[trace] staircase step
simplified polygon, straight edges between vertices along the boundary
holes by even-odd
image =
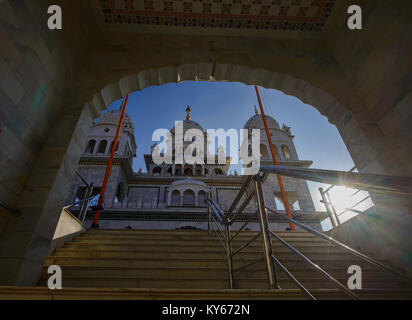
[[[97,229],[90,229],[86,234],[91,235],[97,234],[98,235],[104,234],[106,235],[111,234],[111,235],[115,234],[123,236],[132,235],[156,235],[179,236],[177,235],[190,236],[194,238],[200,236],[208,236],[209,232],[206,230],[159,230],[141,229],[143,230],[135,229]],[[312,234],[308,232],[304,231],[281,231],[276,233],[283,237],[289,236],[292,237],[296,236],[299,237],[317,237]],[[257,231],[253,231],[243,230],[240,235],[247,236],[252,236],[257,234]],[[232,231],[233,235],[236,231]]]
[[[64,246],[64,248],[68,248],[72,250],[94,250],[103,251],[107,250],[116,251],[128,251],[151,252],[155,251],[162,252],[181,252],[194,253],[198,252],[209,253],[218,253],[215,242],[207,246],[199,246],[187,244],[188,245],[151,244],[151,245],[124,243],[107,243],[105,244],[96,242],[96,243],[77,242],[75,243],[69,243]],[[322,253],[326,254],[333,253],[339,253],[344,252],[342,249],[330,246],[296,246],[297,249],[303,253]],[[277,253],[292,252],[287,248],[280,245],[273,245],[273,252]],[[251,245],[246,250],[249,252],[262,252],[262,245]],[[233,245],[233,251],[241,247],[240,245]]]
[[[62,267],[64,288],[101,288],[102,296],[110,296],[103,288],[117,288],[119,297],[123,295],[122,288],[129,290],[136,290],[136,297],[145,298],[148,291],[138,291],[138,288],[148,288],[157,292],[169,288],[165,292],[175,292],[177,296],[186,290],[209,290],[218,296],[228,288],[228,271],[216,244],[220,245],[215,235],[210,236],[207,231],[191,230],[126,230],[91,230],[59,249],[46,260],[39,285],[45,286],[48,278],[47,269],[49,265],[56,264]],[[394,296],[403,297],[404,291],[398,291],[405,287],[396,276],[371,265],[339,248],[334,247],[306,232],[278,232],[279,235],[345,285],[350,275],[347,272],[349,265],[358,265],[362,267],[363,289],[382,289],[385,294],[389,292],[402,292]],[[306,264],[290,250],[274,239],[272,243],[274,254],[304,286],[319,293],[330,292],[330,296],[323,295],[323,297],[340,299],[346,297],[337,291],[335,286]],[[256,296],[270,296],[263,290],[268,288],[265,265],[262,261],[250,267],[235,273],[235,284],[237,289],[246,289],[238,292],[259,292]],[[235,269],[245,265],[263,256],[261,240],[257,239],[251,245],[234,257],[233,264]],[[283,290],[277,291],[271,296],[277,299],[295,297],[305,298],[297,289],[295,284],[282,272],[278,270],[279,283]],[[233,251],[237,250],[258,232],[242,231],[232,244]]]
[[[240,289],[234,290],[224,289],[220,290],[214,289],[148,289],[122,288],[70,288],[66,287],[61,290],[51,290],[41,287],[0,287],[0,300],[92,300],[188,300],[265,300],[295,300],[308,299],[297,289],[270,290],[266,289]],[[356,293],[362,298],[378,300],[376,299],[382,299],[389,300],[412,299],[412,292],[408,290],[363,290]],[[316,290],[310,291],[317,299],[348,299],[345,295],[339,291],[334,289],[326,289]]]
[[[140,241],[145,240],[168,241],[203,241],[208,242],[213,241],[213,236],[217,237],[213,234],[210,236],[207,234],[200,236],[195,237],[188,235],[166,235],[168,234],[161,235],[153,234],[147,235],[143,234],[139,234],[133,235],[132,234],[128,235],[121,236],[122,241],[123,240]],[[102,240],[115,240],[119,239],[119,235],[115,234],[90,234],[86,233],[77,239]],[[281,236],[288,241],[298,242],[327,243],[322,239],[315,237],[293,236]],[[242,242],[247,241],[255,236],[255,234],[250,235],[240,235],[235,238],[234,242]]]
[[[198,260],[201,259],[214,259],[220,261],[223,259],[221,254],[216,250],[209,252],[172,252],[168,251],[150,252],[127,250],[120,251],[118,250],[103,250],[99,251],[95,250],[77,249],[73,248],[57,249],[55,255],[49,258],[58,257],[64,258],[95,259],[112,259],[143,260],[151,260],[158,259],[163,261],[167,260],[182,259]],[[348,261],[356,263],[364,263],[362,261],[349,254],[343,253],[311,253],[306,255],[315,262],[319,263],[326,262],[335,262],[339,264]],[[240,253],[234,257],[234,261],[251,261],[263,256],[263,252],[246,252],[244,253]],[[280,261],[303,261],[291,252],[285,251],[281,253],[277,251],[276,256]]]
[[[46,259],[45,266],[58,265],[62,267],[69,267],[73,266],[80,267],[115,267],[138,268],[143,267],[147,268],[170,267],[196,267],[219,268],[226,267],[222,258],[213,259],[201,258],[195,259],[191,258],[171,259],[161,259],[147,258],[143,259],[119,258],[83,257],[73,256],[69,257],[65,256],[58,256],[54,256]],[[322,259],[318,260],[312,259],[313,262],[318,264],[323,268],[332,268],[336,269],[347,270],[350,265],[360,265],[363,271],[376,271],[381,272],[381,268],[365,263],[367,262],[351,260],[337,261],[326,259]],[[278,258],[288,269],[299,270],[309,268],[302,260],[295,256],[282,259]],[[247,264],[251,263],[256,259],[244,259],[240,257],[234,260],[234,268],[240,267]],[[263,264],[263,260],[255,265]]]
[[[133,239],[123,238],[119,239],[119,237],[111,238],[91,238],[81,237],[71,242],[74,244],[115,244],[138,245],[153,245],[151,244],[160,245],[158,244],[169,246],[214,246],[216,242],[212,239],[204,240],[194,239],[190,240],[148,239]],[[287,242],[294,246],[299,246],[304,247],[309,246],[326,247],[330,247],[331,245],[327,243],[323,242],[312,242],[304,240],[289,240],[288,238]],[[232,244],[233,247],[239,247],[248,242],[251,239],[246,239],[243,241],[233,241]],[[262,245],[260,239],[256,239],[250,246],[261,247]],[[273,246],[284,246],[279,242],[273,240],[272,243]]]
[[[124,278],[147,278],[170,279],[178,278],[187,280],[209,278],[227,280],[227,269],[223,267],[217,267],[211,268],[203,266],[201,267],[159,267],[155,268],[145,267],[104,267],[98,266],[91,268],[88,266],[62,266],[63,276],[76,277],[83,277],[87,279],[105,277],[121,279]],[[298,279],[323,279],[322,275],[314,270],[302,265],[298,268],[294,268],[293,275]],[[265,276],[265,268],[263,263],[253,268],[248,268],[235,273],[239,277],[255,277],[257,278]],[[349,277],[345,269],[340,268],[328,268],[328,273],[333,276],[347,281]],[[362,280],[374,280],[379,279],[380,271],[373,270],[363,271]],[[387,274],[381,281],[399,281],[395,275]],[[279,272],[279,279],[288,279],[284,272]],[[47,271],[44,267],[42,276],[48,279]]]
[[[185,278],[174,278],[170,279],[154,278],[120,278],[100,277],[88,278],[72,276],[64,276],[62,281],[63,287],[70,287],[113,288],[146,288],[169,289],[195,289],[199,288],[206,289],[229,289],[229,284],[227,279],[206,278],[191,278],[189,281]],[[235,285],[236,289],[268,289],[268,285],[267,280],[263,277],[257,278],[253,277],[241,278],[238,277],[235,281]],[[308,290],[317,289],[336,289],[335,285],[324,279],[314,278],[298,279]],[[399,284],[395,281],[391,281],[377,282],[373,280],[365,280],[363,283],[363,289],[381,289],[394,290],[399,289]],[[297,289],[296,285],[288,279],[279,278],[279,284],[282,289]],[[47,280],[42,279],[39,286],[46,286]],[[343,285],[347,279],[338,279]]]

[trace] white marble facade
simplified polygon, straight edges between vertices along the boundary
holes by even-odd
[[[104,200],[105,212],[131,213],[152,212],[160,213],[174,211],[181,213],[202,211],[206,210],[206,198],[209,193],[224,211],[228,209],[236,196],[242,184],[244,177],[237,174],[228,174],[230,163],[230,158],[226,156],[226,164],[215,163],[210,165],[206,160],[206,152],[207,144],[205,140],[205,159],[204,164],[168,164],[158,165],[153,162],[151,154],[144,155],[146,166],[146,171],[133,172],[132,167],[137,148],[134,136],[134,125],[132,120],[126,115],[121,132],[113,166]],[[95,122],[94,126],[88,138],[87,146],[79,163],[80,172],[87,181],[94,184],[96,197],[101,187],[120,115],[120,110],[104,112]],[[279,163],[291,166],[298,166],[309,167],[313,162],[299,160],[294,144],[290,128],[285,125],[281,128],[275,119],[267,116],[269,129]],[[297,203],[302,212],[314,213],[315,209],[306,182],[285,177],[284,182],[291,206]],[[261,129],[261,164],[273,164],[269,146],[261,116],[256,114],[246,122],[244,129]],[[275,176],[270,176],[263,186],[265,200],[268,206],[277,209],[276,198],[280,199],[280,189]],[[76,184],[72,186],[67,202],[80,198],[84,187],[79,178]],[[184,132],[194,128],[206,132],[202,126],[188,117],[183,123]],[[245,211],[251,212],[256,210],[256,205],[253,199]],[[175,127],[170,130],[174,134]],[[175,153],[175,144],[172,149]]]

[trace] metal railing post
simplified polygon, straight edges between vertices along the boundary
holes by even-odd
[[[91,198],[93,194],[93,190],[94,188],[93,183],[91,183],[89,188],[87,189],[89,190],[86,198],[84,199],[88,199],[84,204],[84,210],[83,215],[81,221],[83,223],[86,217],[87,213],[90,203],[91,200],[90,199]]]
[[[227,250],[226,250],[228,266],[229,280],[230,288],[233,289],[234,289],[234,273],[233,269],[232,250],[231,238],[230,225],[227,223],[225,223],[226,239]]]
[[[321,186],[319,189],[321,195],[322,201],[325,206],[326,210],[328,214],[332,224],[332,228],[335,229],[337,226],[336,222],[329,206],[329,204],[326,198],[324,189]]]
[[[85,205],[85,202],[82,202],[80,205],[78,216],[78,220],[82,221],[82,218]],[[89,193],[89,187],[87,186],[85,191],[85,195],[83,200],[87,199],[87,197]]]
[[[268,228],[268,219],[264,199],[261,181],[260,176],[256,174],[255,180],[256,196],[256,200],[258,207],[259,219],[262,236],[263,247],[264,251],[264,256],[266,267],[269,284],[272,289],[274,288],[279,289],[278,279],[276,269],[274,262],[272,258],[272,249],[271,240]]]
[[[338,227],[340,226],[340,222],[339,217],[333,204],[329,193],[328,191],[326,194],[328,200],[334,216],[336,220],[337,225]]]

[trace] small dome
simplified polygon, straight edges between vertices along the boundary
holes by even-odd
[[[254,115],[254,116],[250,118],[247,122],[244,127],[244,129],[263,129],[265,128],[263,120],[261,115]],[[269,116],[266,116],[267,121],[269,129],[280,129],[280,127],[277,121],[273,118]]]
[[[190,120],[184,120],[183,123],[183,132],[185,133],[187,130],[192,129],[197,129],[201,131],[203,134],[204,130],[203,127],[198,123],[194,121]],[[175,132],[175,128],[174,126],[171,130],[172,134],[176,133]]]
[[[97,121],[96,125],[112,125],[116,126],[118,125],[122,110],[114,110],[112,111],[108,111],[100,115],[100,116]],[[127,114],[124,116],[123,127],[128,127],[134,129],[134,123]]]

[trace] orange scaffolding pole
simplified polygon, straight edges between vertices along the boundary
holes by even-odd
[[[129,97],[129,95],[127,95],[125,99],[124,103],[122,107],[122,112],[119,121],[114,142],[112,148],[110,158],[106,169],[105,176],[100,194],[97,207],[101,208],[103,201],[107,185],[111,170],[115,153],[117,146],[122,126]],[[98,228],[99,227],[98,222],[101,210],[99,208],[95,213],[94,215],[92,227],[94,228]]]
[[[262,117],[265,127],[265,129],[269,144],[273,160],[274,165],[278,165],[278,162],[276,154],[273,145],[269,130],[265,113],[263,107],[259,92],[257,85],[255,85],[255,88],[260,108]],[[287,215],[290,219],[293,219],[291,212],[290,207],[285,190],[283,180],[281,176],[277,174],[278,182],[280,187],[281,193],[282,198]],[[293,223],[289,222],[290,227],[292,231],[295,231],[296,229]]]

